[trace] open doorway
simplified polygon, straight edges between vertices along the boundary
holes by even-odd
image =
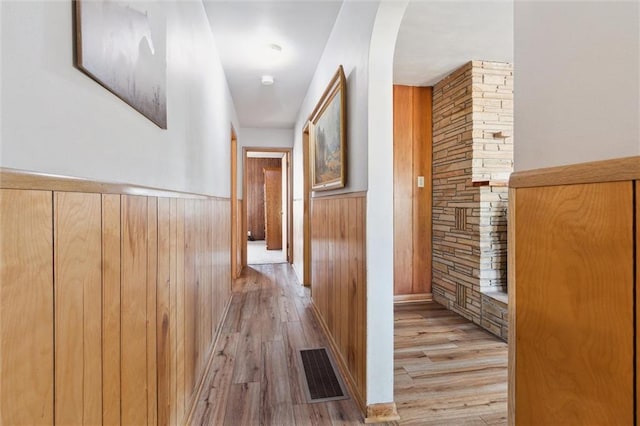
[[[244,233],[247,246],[247,264],[285,263],[291,261],[291,171],[290,165],[291,149],[244,148],[244,195],[245,201],[243,214],[245,219],[246,228]]]

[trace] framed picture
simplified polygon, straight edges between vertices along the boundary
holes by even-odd
[[[345,186],[346,166],[345,156],[346,142],[346,81],[342,65],[340,66],[310,117],[310,128],[311,190],[318,191],[341,188]]]
[[[126,2],[103,0],[76,0],[76,39],[77,67],[164,130],[167,128],[166,90],[166,24],[163,16],[153,8],[158,8],[151,2]]]

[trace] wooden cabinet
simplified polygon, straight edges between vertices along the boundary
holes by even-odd
[[[640,158],[631,158],[513,174],[511,182],[510,215],[510,338],[510,424],[633,424],[637,404],[634,396],[637,388],[635,354],[637,303],[637,248],[639,241],[638,184],[628,170],[640,171]]]

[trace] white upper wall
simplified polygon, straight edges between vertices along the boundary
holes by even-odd
[[[145,7],[165,17],[167,32],[167,98],[168,130],[161,129],[75,67],[73,58],[72,1],[2,2],[1,51],[2,113],[0,165],[6,167],[194,192],[225,197],[230,196],[230,128],[232,121],[238,129],[236,115],[202,3],[198,1],[145,3]]]
[[[324,195],[362,191],[367,190],[367,130],[368,110],[367,106],[368,80],[368,55],[372,28],[379,2],[344,1],[341,8],[299,112],[294,129],[294,199],[301,199],[303,191],[302,148],[302,131],[306,122],[339,66],[343,65],[347,83],[346,95],[347,99],[347,119],[348,123],[347,142],[346,187],[338,190],[316,193],[316,195]]]
[[[267,128],[250,128],[244,127],[239,130],[242,136],[238,141],[238,188],[237,190],[238,198],[243,198],[243,176],[244,178],[243,148],[248,147],[253,148],[257,147],[262,148],[292,148],[294,140],[293,129]]]
[[[514,141],[515,167],[516,171],[638,155],[640,150],[640,14],[638,2],[557,2],[515,1],[515,45],[514,98],[515,116]]]

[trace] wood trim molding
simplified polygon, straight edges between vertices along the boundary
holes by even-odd
[[[360,191],[358,192],[351,192],[335,194],[327,195],[320,195],[316,192],[312,192],[312,194],[318,194],[311,197],[313,199],[333,199],[356,198],[361,198],[366,197],[367,193],[366,191]]]
[[[366,424],[387,422],[401,420],[397,410],[395,402],[390,402],[388,403],[383,403],[371,404],[367,406],[365,421]]]
[[[350,394],[355,400],[363,415],[366,413],[366,405],[364,400],[364,396],[360,394],[357,388],[355,380],[347,368],[347,364],[342,355],[328,327],[322,317],[315,303],[312,301],[311,305],[314,316],[321,328],[329,344],[334,360],[336,360],[338,367]]]
[[[473,187],[508,187],[510,182],[506,181],[474,181],[476,182],[472,182]]]
[[[509,190],[508,215],[507,257],[508,281],[508,322],[509,326],[508,333],[508,416],[508,425],[515,426],[516,402],[516,333],[516,287],[515,283],[516,275],[516,237],[515,233],[516,229],[516,204],[517,190],[511,187]]]
[[[394,295],[394,304],[398,305],[401,304],[408,304],[429,302],[433,300],[432,293],[418,293],[414,294],[404,294]]]
[[[509,182],[509,187],[516,188],[550,186],[580,184],[612,182],[636,180],[640,179],[640,156],[630,157],[563,166],[516,172],[511,175]]]
[[[38,190],[91,193],[114,194],[161,197],[200,199],[211,199],[228,200],[228,198],[211,196],[200,194],[162,189],[132,184],[97,181],[74,177],[29,171],[7,168],[0,168],[0,188],[7,189]]]

